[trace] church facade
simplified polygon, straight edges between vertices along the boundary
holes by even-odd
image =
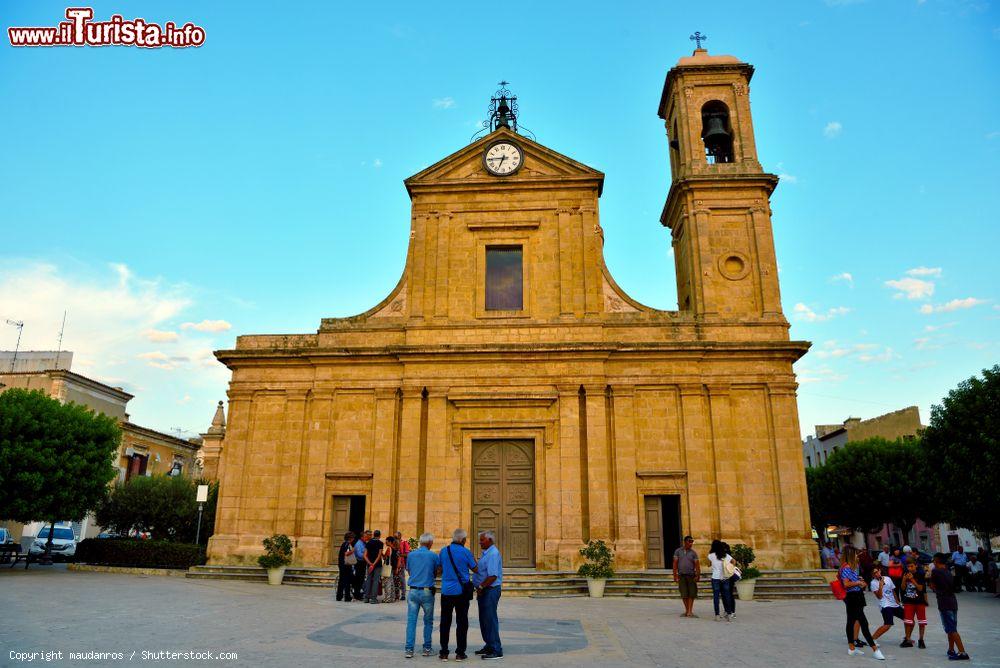
[[[690,532],[703,547],[713,538],[754,546],[761,568],[815,567],[817,554],[811,537],[792,365],[810,344],[790,340],[781,303],[768,199],[778,178],[763,171],[757,159],[749,101],[750,64],[699,49],[668,72],[658,110],[667,127],[672,180],[661,218],[673,248],[678,282],[678,311],[660,311],[635,302],[618,287],[604,263],[598,205],[604,174],[513,131],[505,98],[489,134],[404,181],[413,205],[410,241],[402,278],[384,301],[355,317],[323,319],[316,334],[239,336],[235,349],[215,353],[232,371],[225,438],[205,452],[205,468],[221,480],[216,528],[208,549],[211,564],[255,560],[265,536],[284,532],[295,541],[295,563],[319,567],[333,563],[344,531],[366,528],[447,536],[455,527],[495,531],[507,566],[566,571],[580,564],[579,549],[588,539],[603,539],[615,548],[617,569],[669,568],[673,548]]]

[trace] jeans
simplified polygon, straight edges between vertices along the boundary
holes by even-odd
[[[502,648],[499,633],[499,624],[497,611],[501,590],[498,585],[487,589],[480,594],[478,600],[478,607],[480,628],[485,645],[491,653],[502,656]]]
[[[366,576],[366,565],[362,558],[354,567],[354,598],[359,600],[363,598],[363,588]]]
[[[366,602],[379,602],[379,589],[381,582],[381,567],[377,566],[369,571],[366,564],[366,577],[364,587],[364,596]]]
[[[415,589],[411,587],[407,597],[407,621],[405,643],[405,651],[414,651],[417,619],[419,611],[423,610],[424,631],[423,636],[423,648],[429,651],[432,647],[432,637],[434,617],[434,595],[430,589]]]
[[[467,634],[469,625],[468,614],[470,601],[463,595],[442,595],[441,600],[440,639],[441,652],[448,653],[452,614],[454,610],[457,625],[456,638],[456,653],[460,655],[466,653],[467,645]]]
[[[352,601],[352,590],[354,586],[355,573],[353,567],[349,565],[340,565],[339,571],[336,598],[339,602],[341,600]]]
[[[730,579],[725,579],[721,580],[713,578],[711,581],[713,593],[713,602],[715,614],[718,617],[720,613],[720,597],[721,597],[724,610],[726,614],[731,614],[735,612],[735,608],[733,600],[732,585]]]

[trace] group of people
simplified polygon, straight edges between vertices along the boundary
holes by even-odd
[[[418,549],[411,549],[399,532],[382,542],[380,531],[366,531],[355,541],[353,532],[346,533],[338,555],[339,576],[336,600],[363,600],[369,603],[389,602],[402,599],[407,600],[407,620],[404,645],[405,658],[414,657],[418,617],[423,616],[423,656],[432,656],[436,577],[441,579],[441,619],[439,629],[439,660],[448,661],[450,654],[450,638],[453,618],[456,626],[456,661],[466,661],[469,606],[475,596],[478,603],[479,623],[484,645],[474,653],[484,660],[502,659],[503,651],[499,630],[498,606],[502,587],[502,557],[495,543],[495,534],[488,530],[478,535],[481,555],[478,561],[466,546],[469,534],[463,529],[455,529],[451,543],[437,552],[433,552],[434,536],[428,532],[420,536]]]
[[[719,540],[713,540],[709,549],[708,559],[711,567],[711,579],[715,620],[731,622],[735,620],[735,587],[741,575],[738,565],[729,552],[730,548],[728,544]],[[698,554],[694,547],[694,539],[690,535],[683,537],[683,545],[674,552],[673,559],[673,578],[678,584],[684,608],[681,618],[698,618],[693,609],[694,603],[698,596],[698,584],[701,579],[701,565]],[[724,618],[720,613],[720,601],[724,614]]]
[[[936,603],[943,628],[948,637],[948,660],[970,660],[958,631],[957,581],[949,568],[949,554],[939,553],[934,555],[932,568],[921,564],[915,557],[906,559],[903,571],[896,576],[892,559],[872,560],[866,551],[847,546],[843,550],[837,576],[846,609],[846,632],[849,656],[862,655],[865,644],[871,647],[875,660],[886,660],[877,640],[892,628],[895,619],[903,619],[905,635],[899,647],[911,649],[914,626],[919,627],[917,648],[925,650],[926,612],[928,602],[926,590],[928,586],[936,593]],[[864,610],[866,589],[870,590],[879,602],[882,624],[872,634]],[[870,576],[864,573],[869,568],[864,565],[861,554],[869,557]],[[889,554],[888,547],[883,552]]]

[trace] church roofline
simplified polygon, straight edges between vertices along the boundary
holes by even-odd
[[[567,181],[579,180],[582,184],[596,182],[599,197],[602,193],[605,175],[600,171],[566,156],[507,128],[498,128],[497,130],[441,159],[415,174],[405,179],[404,184],[411,199],[415,190],[444,188],[451,189],[463,187],[481,189],[485,186],[497,189],[543,187],[549,182],[565,185]],[[505,137],[512,139],[551,159],[580,171],[578,175],[561,175],[557,177],[541,177],[523,178],[514,180],[496,179],[470,181],[465,179],[447,180],[428,178],[433,173],[449,163],[456,162],[481,150],[484,145]]]

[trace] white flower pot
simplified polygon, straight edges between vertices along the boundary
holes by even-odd
[[[280,566],[282,567],[267,569],[268,581],[269,585],[281,585],[286,568],[285,566]]]
[[[606,579],[600,578],[591,578],[587,577],[587,583],[590,597],[595,598],[603,598],[606,583]]]
[[[738,581],[737,585],[739,600],[744,601],[751,601],[753,600],[756,581],[756,578],[752,579],[743,579]]]

